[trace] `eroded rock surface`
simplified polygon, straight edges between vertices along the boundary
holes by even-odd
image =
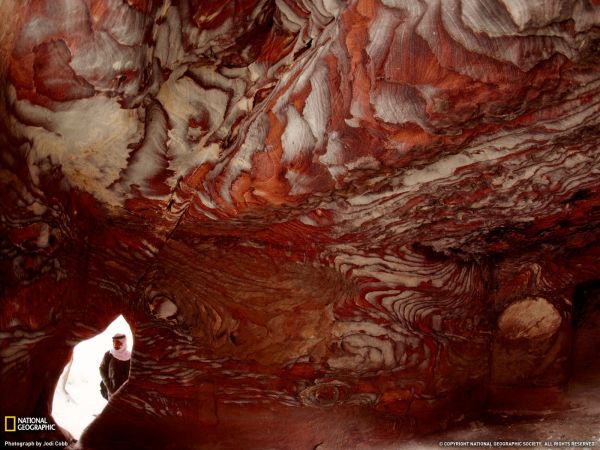
[[[568,378],[575,288],[600,278],[600,159],[600,4],[594,0],[561,1],[243,0],[227,2],[127,0],[38,0],[27,3],[5,0],[0,3],[1,135],[1,403],[2,414],[48,416],[53,388],[74,344],[94,335],[122,312],[131,324],[136,338],[130,380],[82,437],[78,448],[286,448],[377,448],[437,430],[485,410],[532,411],[563,406],[562,391]]]

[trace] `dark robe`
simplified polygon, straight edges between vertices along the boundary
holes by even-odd
[[[124,361],[119,360],[111,355],[110,351],[107,351],[104,356],[100,368],[100,372],[104,386],[109,394],[113,394],[129,377],[130,360]]]

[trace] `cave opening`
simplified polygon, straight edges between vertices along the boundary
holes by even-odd
[[[83,431],[106,406],[107,400],[101,395],[100,388],[101,378],[99,368],[104,355],[112,346],[112,336],[118,333],[126,334],[127,340],[127,347],[131,351],[133,343],[132,329],[121,314],[101,333],[76,345],[73,350],[72,358],[65,367],[55,388],[52,406],[52,416],[58,424],[72,434],[75,439],[79,439]]]
[[[600,379],[600,280],[594,280],[578,285],[575,290],[573,300],[573,332],[571,362],[571,384],[597,384]]]

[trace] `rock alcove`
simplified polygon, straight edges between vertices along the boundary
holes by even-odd
[[[387,449],[489,415],[514,416],[570,413],[568,382],[577,371],[591,375],[597,358],[598,284],[600,277],[600,5],[598,1],[442,0],[238,0],[227,2],[184,0],[4,0],[0,2],[0,232],[0,415],[50,417],[52,393],[76,343],[100,333],[120,313],[130,322],[136,343],[129,381],[71,449]],[[63,439],[59,432],[15,437]]]

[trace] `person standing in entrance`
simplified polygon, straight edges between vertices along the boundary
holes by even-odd
[[[100,372],[102,379],[100,386],[102,396],[108,400],[121,386],[128,378],[129,374],[131,353],[127,348],[127,337],[123,334],[115,334],[112,339],[113,345],[111,349],[105,353],[100,368]]]

